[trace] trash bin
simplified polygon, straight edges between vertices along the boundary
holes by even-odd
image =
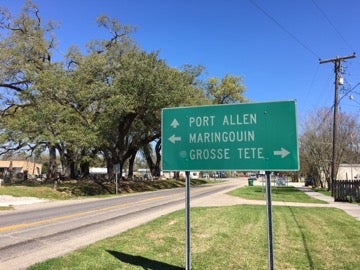
[[[253,186],[254,184],[254,179],[252,178],[248,178],[248,186]]]

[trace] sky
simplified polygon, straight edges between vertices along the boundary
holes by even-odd
[[[76,45],[82,48],[91,40],[108,38],[112,37],[105,30],[98,27],[96,21],[97,16],[104,15],[118,19],[121,23],[134,26],[138,30],[132,35],[140,47],[149,52],[158,51],[161,59],[165,60],[169,66],[179,68],[187,64],[205,66],[204,78],[216,77],[221,78],[227,75],[241,76],[246,87],[245,96],[253,102],[266,102],[290,100],[297,100],[298,119],[302,119],[321,108],[331,109],[334,103],[334,66],[333,62],[320,64],[319,60],[331,59],[358,54],[356,58],[342,62],[344,74],[344,85],[340,87],[340,110],[356,116],[360,120],[360,1],[354,0],[180,0],[32,0],[40,8],[40,16],[45,20],[53,20],[61,24],[55,33],[59,42],[59,55],[64,54],[71,46]],[[14,15],[19,14],[24,4],[24,0],[0,0],[0,6],[7,7]]]

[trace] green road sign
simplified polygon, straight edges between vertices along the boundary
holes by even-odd
[[[162,170],[167,171],[222,170],[238,170],[247,171],[256,170],[279,171],[294,171],[299,170],[299,160],[296,115],[296,101],[280,101],[265,103],[253,103],[175,108],[167,108],[162,110]]]

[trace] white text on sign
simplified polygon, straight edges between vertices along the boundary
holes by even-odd
[[[256,125],[257,123],[257,115],[254,113],[246,113],[244,114],[236,114],[224,115],[221,123],[222,123],[223,126],[246,125]],[[189,117],[189,127],[201,127],[214,126],[216,118],[213,114],[208,116],[195,116]]]

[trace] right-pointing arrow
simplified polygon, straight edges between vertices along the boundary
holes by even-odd
[[[181,137],[177,137],[174,135],[172,135],[169,139],[169,141],[173,143],[174,145],[177,141],[181,141]]]
[[[282,147],[281,146],[281,150],[278,150],[274,151],[274,155],[282,156],[280,157],[283,158],[289,155],[291,153],[285,149]]]

